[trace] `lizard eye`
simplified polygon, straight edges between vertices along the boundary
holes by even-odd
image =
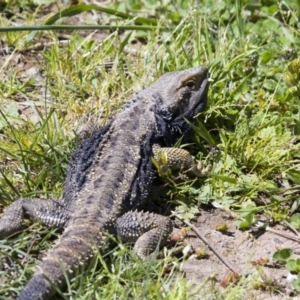
[[[195,80],[188,80],[187,83],[186,81],[184,85],[190,89],[194,89],[195,87]]]

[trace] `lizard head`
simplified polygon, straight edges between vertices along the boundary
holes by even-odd
[[[195,67],[182,71],[166,73],[153,85],[158,92],[154,95],[156,105],[155,110],[156,121],[159,134],[165,140],[166,144],[172,144],[175,140],[189,131],[189,127],[186,120],[193,122],[198,113],[204,110],[207,101],[208,83],[209,76],[208,69],[204,67]]]

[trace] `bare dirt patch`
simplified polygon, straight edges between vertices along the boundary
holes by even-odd
[[[259,230],[254,232],[242,231],[237,228],[236,221],[232,219],[229,213],[219,210],[203,210],[200,216],[194,224],[205,238],[209,241],[216,251],[222,255],[230,265],[234,267],[240,275],[253,278],[252,282],[253,286],[247,296],[247,299],[267,299],[278,300],[287,297],[291,290],[286,278],[289,272],[284,266],[280,266],[272,262],[272,256],[278,250],[284,248],[289,248],[293,250],[295,254],[299,254],[299,243],[277,235],[267,231]],[[206,248],[209,256],[207,259],[197,259],[194,255],[183,264],[183,270],[186,274],[186,278],[194,283],[194,288],[204,282],[207,278],[212,277],[216,280],[215,287],[222,290],[221,286],[231,283],[230,279],[230,271],[202,241],[192,232],[191,232],[185,240],[195,248]],[[225,234],[215,229],[217,226],[224,223],[229,227],[229,231]],[[209,291],[205,290],[207,294],[203,295],[203,289],[200,296],[206,299],[216,299],[213,295],[209,296]],[[274,229],[291,234],[278,224]],[[264,265],[260,265],[260,262],[270,260]]]

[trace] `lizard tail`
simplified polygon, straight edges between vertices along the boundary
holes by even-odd
[[[86,223],[84,224],[76,224],[76,226],[70,226],[62,235],[53,248],[44,259],[30,281],[16,299],[17,300],[43,300],[50,299],[53,294],[62,288],[65,284],[67,279],[71,279],[76,269],[94,256],[95,251],[100,247],[104,240],[101,234],[102,230],[99,229],[99,224],[92,224]]]

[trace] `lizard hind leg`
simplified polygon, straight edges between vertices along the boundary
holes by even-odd
[[[157,247],[162,247],[166,243],[168,238],[171,233],[173,228],[171,220],[167,217],[160,215],[152,213],[140,211],[130,211],[125,214],[116,220],[116,229],[117,233],[120,237],[123,242],[134,243],[134,252],[142,259],[146,259],[149,255],[155,251]]]
[[[63,228],[68,220],[70,213],[64,206],[61,200],[51,200],[35,199],[21,198],[16,201],[6,208],[0,221],[0,239],[7,237],[21,230],[23,226],[22,227],[22,223],[24,219],[31,219],[40,221],[48,226]]]

